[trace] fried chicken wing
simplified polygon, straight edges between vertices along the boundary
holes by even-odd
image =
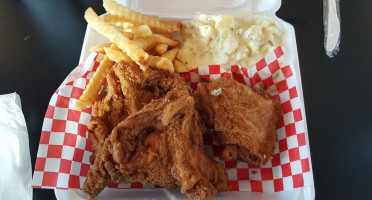
[[[225,160],[240,160],[244,162],[251,163],[256,165],[263,164],[270,160],[275,149],[276,135],[276,125],[281,117],[281,112],[280,101],[272,97],[265,91],[255,88],[251,88],[232,79],[221,78],[211,82],[206,86],[198,83],[198,88],[194,93],[196,104],[196,109],[200,111],[205,121],[214,131],[218,143],[225,146],[221,156]]]
[[[203,151],[202,135],[205,129],[205,127],[194,107],[194,99],[189,94],[188,90],[184,89],[182,90],[172,90],[165,95],[165,97],[153,100],[136,113],[132,114],[116,126],[104,141],[102,146],[96,149],[96,153],[93,166],[88,172],[88,176],[83,187],[83,191],[90,199],[96,197],[104,188],[108,183],[127,183],[137,181],[144,183],[156,184],[168,188],[181,188],[181,192],[186,194],[191,198],[203,199],[212,197],[218,192],[225,191],[230,188],[227,182],[227,176],[222,165],[206,155]],[[89,132],[95,135],[106,135],[97,133],[101,131],[105,132],[107,129],[101,127],[99,121],[89,127]]]

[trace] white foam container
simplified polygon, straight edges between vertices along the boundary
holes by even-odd
[[[260,14],[264,14],[274,19],[278,24],[286,33],[286,39],[282,46],[286,49],[286,53],[290,56],[291,64],[295,72],[298,82],[298,87],[300,98],[304,102],[296,40],[295,34],[293,26],[277,17],[276,13],[279,9],[281,5],[281,0],[182,0],[115,0],[118,2],[132,9],[146,14],[158,16],[161,18],[170,19],[181,21],[189,20],[197,17],[198,13],[203,13],[213,15],[217,15],[241,12],[248,12]],[[312,185],[281,192],[264,193],[254,192],[226,192],[217,194],[215,199],[258,200],[311,200],[315,199],[315,194],[314,183]],[[180,193],[179,190],[161,189],[116,189],[107,188],[95,199],[117,200],[124,200],[151,199],[156,200],[165,199],[169,200],[182,199],[190,199],[185,195]],[[88,26],[87,28],[80,57],[79,64],[83,62],[89,55],[89,48],[97,44],[109,41]],[[82,200],[87,198],[80,190],[63,190],[55,189],[56,198],[63,200],[67,199]],[[307,143],[309,145],[305,111],[303,117],[305,124],[305,131]],[[312,167],[310,163],[311,171]]]

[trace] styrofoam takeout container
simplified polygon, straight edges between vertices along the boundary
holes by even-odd
[[[260,14],[264,14],[274,19],[278,24],[286,33],[286,39],[282,46],[286,49],[291,58],[291,66],[293,66],[298,82],[298,87],[300,98],[304,102],[300,72],[295,33],[292,25],[278,18],[275,14],[281,5],[281,0],[190,0],[186,1],[158,0],[115,0],[131,9],[147,14],[158,16],[161,18],[172,19],[182,21],[189,20],[195,18],[199,12],[212,15],[217,15],[233,13],[245,11]],[[271,200],[311,200],[315,199],[315,195],[314,184],[311,185],[286,191],[269,193],[267,192],[260,193],[256,192],[226,192],[216,195],[215,199],[232,199]],[[186,195],[180,193],[179,190],[161,189],[143,189],[134,191],[130,189],[121,190],[109,188],[106,188],[96,199],[189,199]],[[83,62],[89,55],[89,48],[99,43],[108,42],[108,40],[88,27],[86,32],[81,54],[79,64]],[[68,190],[63,190],[55,189],[55,194],[57,199],[86,199],[86,196],[79,190],[72,189]],[[304,111],[303,116],[305,124],[305,133],[308,144],[308,134],[306,122],[306,116]]]

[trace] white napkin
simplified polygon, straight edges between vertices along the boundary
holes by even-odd
[[[28,134],[25,120],[22,112],[19,94],[13,93],[12,94],[0,95],[0,199],[32,199],[31,176],[32,176],[31,169],[31,164],[29,147]]]

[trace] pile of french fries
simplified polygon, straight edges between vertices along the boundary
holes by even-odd
[[[167,21],[139,13],[121,5],[112,0],[104,0],[103,5],[108,14],[104,15],[103,19],[98,16],[92,8],[87,9],[84,16],[90,27],[111,41],[111,43],[105,43],[94,46],[89,50],[92,52],[98,52],[105,55],[103,59],[74,108],[80,110],[91,107],[96,99],[108,72],[115,63],[121,64],[130,63],[136,63],[143,71],[150,67],[170,72],[170,73],[187,71],[187,67],[182,62],[176,58],[180,43],[180,41],[172,39],[172,33],[180,31],[181,26],[181,22]]]

